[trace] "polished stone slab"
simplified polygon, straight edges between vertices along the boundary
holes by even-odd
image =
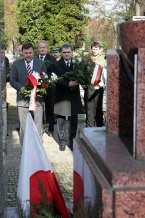
[[[125,144],[127,144],[131,146],[132,141],[129,138],[125,137],[120,138],[115,134],[106,134],[106,132],[105,128],[101,128],[94,127],[90,128],[85,128],[81,130],[80,134],[80,138],[84,145],[87,150],[108,181],[110,185],[114,186],[133,185],[141,185],[145,186],[145,162],[137,160],[131,155],[130,151],[126,148]]]
[[[143,217],[145,213],[145,206],[144,208],[145,200],[145,162],[134,159],[130,152],[126,147],[124,143],[131,144],[131,140],[126,137],[121,138],[115,134],[107,134],[105,128],[91,127],[93,128],[87,128],[81,129],[75,143],[79,150],[82,154],[94,176],[96,183],[96,188],[99,194],[99,195],[96,201],[100,202],[101,199],[102,210],[101,214],[103,218],[118,218]],[[75,162],[75,156],[74,159]]]

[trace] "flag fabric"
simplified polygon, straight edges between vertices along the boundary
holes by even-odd
[[[91,81],[92,86],[93,85],[97,85],[98,84],[101,77],[102,67],[101,65],[96,64],[93,74]]]
[[[35,77],[35,74],[31,75],[33,74],[29,74],[27,77],[28,79],[32,84],[34,88],[32,89],[30,98],[29,107],[29,111],[36,111],[36,93],[38,81],[37,77]]]
[[[82,154],[78,148],[75,141],[74,139],[73,149],[74,159],[74,212],[76,212],[83,209],[84,206],[87,205],[91,203],[92,207],[95,203],[96,197],[96,186],[94,176],[88,164],[84,158]]]
[[[42,202],[41,201],[42,195],[40,191],[39,182],[40,180],[43,184],[43,186],[47,194],[48,200],[50,204],[55,202],[55,205],[60,214],[61,214],[62,218],[69,218],[69,211],[66,207],[61,191],[58,184],[53,170],[45,151],[38,133],[33,120],[30,113],[28,113],[27,116],[24,137],[20,167],[18,186],[17,195],[21,201],[24,210],[28,215],[30,212],[30,202],[32,201],[38,203]]]

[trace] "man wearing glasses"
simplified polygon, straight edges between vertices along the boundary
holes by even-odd
[[[77,129],[78,119],[78,114],[83,112],[82,111],[82,105],[81,101],[79,85],[77,81],[72,81],[67,78],[63,77],[63,79],[58,82],[56,86],[55,101],[54,114],[56,114],[57,118],[57,129],[60,142],[60,151],[64,151],[67,144],[70,149],[72,152],[73,148],[73,138],[75,138]],[[63,44],[61,48],[61,52],[62,58],[58,61],[55,64],[56,69],[56,73],[58,76],[62,76],[67,72],[68,72],[73,69],[72,59],[73,55],[73,49],[71,45],[69,44]],[[68,124],[68,135],[67,132],[66,123],[67,119],[69,121]]]

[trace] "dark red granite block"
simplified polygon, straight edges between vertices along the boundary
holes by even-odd
[[[136,218],[145,217],[145,162],[138,160],[134,159],[124,144],[130,144],[129,139],[124,137],[123,139],[119,137],[115,134],[106,134],[105,128],[100,128],[94,127],[92,128],[85,128],[81,130],[79,135],[76,139],[76,146],[78,146],[79,150],[88,164],[96,180],[96,187],[99,191],[98,200],[99,203],[101,201],[102,208],[101,217],[104,218],[129,218],[133,217]],[[79,165],[79,160],[75,160],[75,155],[74,159]]]
[[[128,136],[133,139],[133,106],[134,92],[133,85],[130,83],[121,67],[120,56],[120,51],[112,50],[108,50],[107,55],[107,133],[113,133],[117,134],[121,136]]]
[[[109,184],[114,186],[135,185],[141,185],[145,184],[145,162],[138,160],[134,159],[133,157],[128,150],[126,144],[129,146],[132,145],[132,141],[128,138],[125,137],[121,138],[119,137],[115,134],[106,134],[106,130],[101,128],[97,128],[93,127],[95,128],[84,128],[81,132],[80,137],[85,147],[91,156],[94,160],[96,164],[99,168],[109,183]]]
[[[125,56],[126,56],[126,60],[128,60],[128,62],[133,69],[134,61],[134,55],[138,53],[138,48],[145,48],[145,39],[144,35],[145,31],[145,21],[141,20],[137,20],[139,21],[131,21],[119,23],[117,26],[118,28],[118,36],[119,42],[121,46],[121,50],[123,51]]]
[[[130,187],[130,189],[126,190],[117,190],[114,195],[114,218],[129,218],[133,217],[134,218],[138,218],[145,217],[145,188],[142,188],[138,187],[138,189],[134,189]]]
[[[114,212],[113,205],[113,194],[111,189],[109,190],[105,189],[102,185],[102,218],[109,218],[113,217]]]
[[[136,149],[136,158],[141,160],[145,160],[145,48],[139,48],[138,51],[138,69],[137,73],[136,98],[137,98],[136,100],[137,104],[135,109],[136,111],[135,116],[136,130],[134,134],[136,134],[135,151]]]

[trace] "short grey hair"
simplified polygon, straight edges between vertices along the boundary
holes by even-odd
[[[41,43],[45,43],[47,46],[48,48],[48,44],[46,40],[39,40],[38,43],[38,48],[40,44]]]
[[[73,50],[73,49],[72,45],[68,44],[63,44],[61,47],[61,52],[64,47],[66,49],[70,48],[72,52]]]

